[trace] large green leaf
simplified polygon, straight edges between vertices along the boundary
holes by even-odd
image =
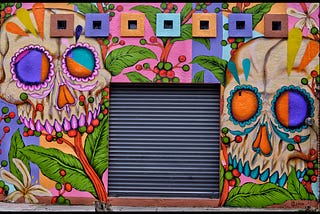
[[[192,80],[192,83],[204,83],[204,75],[205,71],[201,71],[197,72],[194,76]]]
[[[95,7],[97,6],[91,3],[74,3],[77,7],[79,11],[85,14],[90,13],[99,13],[99,11],[97,7]]]
[[[192,3],[186,3],[185,5],[181,10],[180,14],[181,22],[185,19],[188,14],[192,11]]]
[[[134,65],[138,62],[140,61],[148,58],[157,59],[157,57],[154,52],[149,49],[143,47],[131,45],[119,48],[112,51],[108,55],[106,59],[106,69],[114,76],[115,76],[121,73],[124,68],[130,67]]]
[[[271,205],[277,204],[281,204],[288,200],[293,200],[293,198],[289,192],[285,189],[275,184],[271,183],[259,184],[248,182],[241,186],[235,187],[230,191],[225,205],[235,207],[249,207],[262,208]]]
[[[85,153],[91,165],[97,173],[100,178],[102,178],[103,173],[104,173],[108,166],[108,147],[109,127],[108,118],[110,118],[106,115],[100,122],[99,126],[96,127],[92,133],[87,135],[85,142],[85,146],[84,147]]]
[[[224,184],[224,180],[225,170],[222,164],[220,162],[220,170],[219,185],[219,192],[221,193],[223,189]]]
[[[136,83],[147,83],[152,82],[152,81],[148,79],[148,78],[141,74],[135,71],[131,71],[133,72],[129,72],[125,74],[131,82]]]
[[[288,177],[287,186],[288,191],[290,192],[294,199],[295,200],[316,200],[316,199],[315,195],[308,192],[307,191],[305,187],[300,183],[296,176],[296,171],[292,166],[292,169]]]
[[[257,5],[256,5],[250,8],[244,10],[245,14],[246,13],[252,14],[252,29],[254,29],[258,23],[262,20],[263,16],[271,10],[271,7],[276,3],[262,3]]]
[[[74,156],[70,154],[67,154],[55,148],[44,148],[39,146],[31,145],[27,146],[20,150],[22,154],[26,156],[29,160],[37,165],[40,169],[43,174],[50,179],[55,181],[61,183],[69,182],[75,189],[82,191],[90,192],[94,197],[97,197],[97,194],[93,185],[91,181],[85,172],[83,167],[79,160]],[[62,169],[66,171],[66,175],[63,177],[59,174]]]
[[[219,58],[215,56],[209,56],[199,55],[193,59],[191,63],[193,64],[196,63],[200,65],[202,67],[209,70],[220,82],[223,86],[225,82],[225,72],[227,64],[227,61]]]
[[[204,45],[205,45],[205,46],[209,51],[211,49],[210,44],[210,38],[206,38],[196,37],[191,38],[195,41],[196,41]]]
[[[136,10],[141,12],[144,13],[151,26],[153,30],[154,34],[156,34],[156,14],[158,13],[162,13],[162,11],[158,8],[153,6],[145,5],[139,5],[129,9],[132,10]]]
[[[8,154],[10,172],[14,175],[22,182],[23,182],[23,177],[21,173],[12,160],[13,158],[17,158],[21,160],[27,168],[30,174],[30,165],[28,159],[20,152],[25,146],[25,145],[20,134],[19,128],[12,136],[11,141],[10,148]]]

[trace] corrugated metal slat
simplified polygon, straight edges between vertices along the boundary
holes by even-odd
[[[219,147],[220,99],[220,85],[164,85],[158,84],[154,85],[134,84],[112,84],[110,89],[109,158],[108,190],[110,196],[170,197],[211,198],[218,198],[219,192],[219,159],[220,151]]]

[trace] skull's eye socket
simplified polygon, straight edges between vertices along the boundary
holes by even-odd
[[[11,72],[13,75],[13,79],[17,81],[18,87],[23,87],[24,90],[38,90],[42,87],[46,87],[48,83],[53,75],[53,67],[52,58],[47,50],[46,51],[43,47],[31,45],[22,49],[21,49],[16,53],[12,59],[11,64]]]
[[[304,90],[300,88],[292,86],[287,87],[282,87],[277,93],[273,101],[273,112],[279,124],[285,128],[291,129],[297,129],[301,128],[306,127],[305,119],[312,116],[313,101],[308,93]]]
[[[64,54],[62,62],[63,66],[64,73],[66,73],[71,79],[79,81],[84,81],[91,80],[97,75],[99,67],[99,60],[97,56],[98,56],[93,47],[91,47],[87,44],[83,44],[79,43],[77,44],[72,46],[67,49]]]
[[[228,108],[230,116],[230,118],[235,124],[239,124],[242,126],[249,124],[256,119],[257,115],[261,114],[260,113],[261,105],[261,101],[260,96],[257,89],[250,86],[243,85],[241,86],[236,86],[234,90],[232,90],[228,99]]]

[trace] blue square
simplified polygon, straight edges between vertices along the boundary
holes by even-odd
[[[228,36],[231,37],[252,37],[252,14],[245,14],[241,13],[237,14],[233,13],[231,15],[230,13],[228,19],[229,23],[228,26],[229,24]]]
[[[86,16],[85,31],[85,36],[88,37],[108,37],[109,35],[109,14],[103,13],[102,14],[98,13],[90,13],[85,15]]]
[[[175,13],[169,14],[163,13],[160,13],[156,14],[156,36],[161,37],[180,37],[180,27],[181,23],[180,18],[180,13]]]

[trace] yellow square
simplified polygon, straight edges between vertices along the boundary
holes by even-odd
[[[143,37],[144,35],[144,25],[145,15],[140,13],[121,13],[120,16],[120,34],[121,36],[132,37]],[[135,23],[136,25],[136,29],[131,29],[129,28],[130,22]]]
[[[195,37],[216,37],[216,14],[214,13],[194,13],[192,16],[192,36]]]

